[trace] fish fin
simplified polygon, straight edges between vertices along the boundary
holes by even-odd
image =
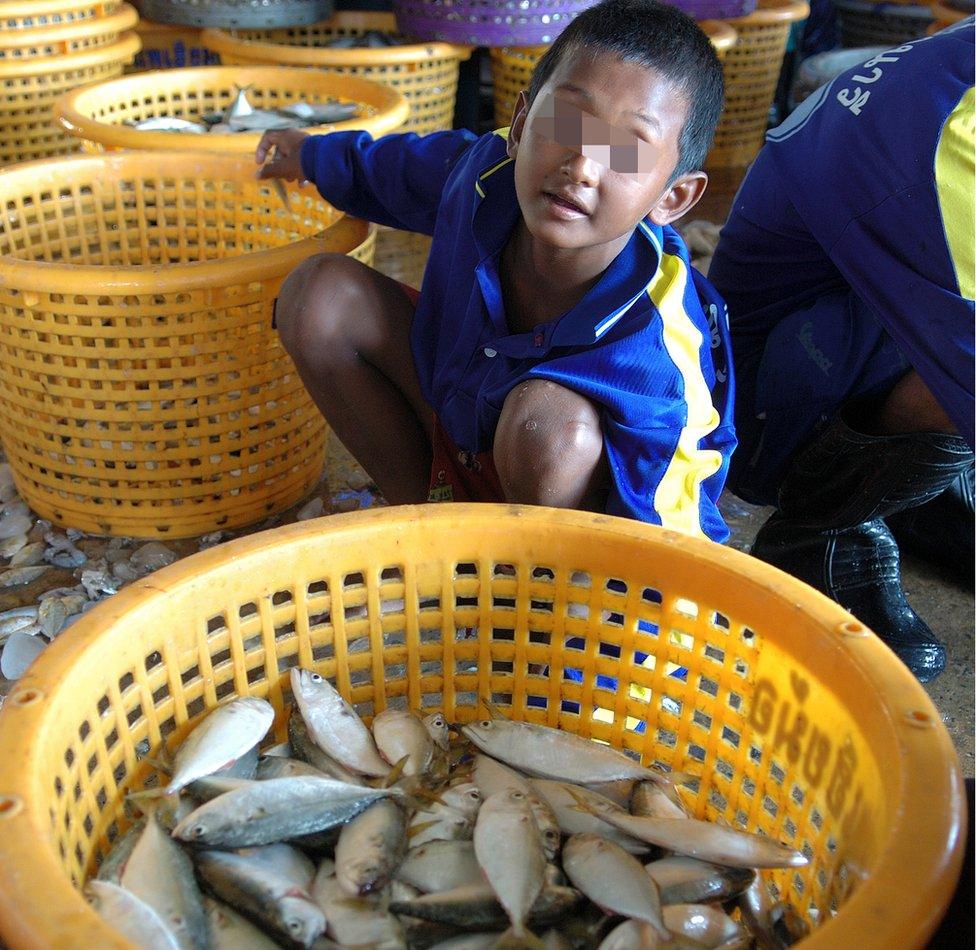
[[[546,944],[527,929],[523,927],[520,934],[513,927],[503,933],[495,944],[493,950],[546,950]]]
[[[407,835],[408,839],[416,836],[440,823],[436,820],[434,821],[424,822],[416,825],[412,825],[408,828]]]
[[[499,706],[487,699],[482,699],[482,703],[489,713],[491,718],[495,720],[508,720],[509,717],[504,714]]]
[[[138,760],[141,763],[147,763],[152,766],[155,770],[163,772],[168,775],[172,775],[172,765],[168,763],[165,753],[162,753],[158,756],[151,756],[147,755]]]
[[[570,806],[572,810],[588,813],[596,817],[601,817],[600,813],[596,810],[592,804],[588,802],[577,792],[573,789],[567,786],[566,790],[576,802],[576,806]]]
[[[152,800],[165,797],[167,793],[164,787],[144,789],[139,791],[127,793],[124,800],[128,803],[133,802],[137,803],[144,800]]]
[[[404,769],[410,757],[408,753],[397,761],[392,768],[379,787],[384,788],[390,788],[400,780]]]

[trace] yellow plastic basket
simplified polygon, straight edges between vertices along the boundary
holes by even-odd
[[[271,326],[271,304],[284,277],[310,254],[337,249],[372,264],[373,238],[364,222],[346,219],[313,193],[288,186],[294,210],[288,214],[274,188],[255,179],[252,159],[207,153],[119,152],[24,164],[0,174],[0,275],[0,434],[19,491],[41,518],[89,532],[147,537],[182,537],[254,522],[295,502],[317,482],[323,461],[326,427]]]
[[[934,21],[926,31],[927,35],[932,35],[973,14],[939,2],[931,2],[930,7]]]
[[[142,42],[142,49],[129,72],[151,69],[162,69],[216,65],[220,63],[219,55],[204,46],[201,38],[202,28],[155,22],[141,18],[135,28]]]
[[[798,581],[737,551],[640,523],[585,513],[496,505],[441,505],[382,509],[291,525],[207,550],[134,583],[82,619],[35,662],[0,711],[0,934],[12,950],[123,946],[76,892],[124,827],[123,796],[146,781],[150,768],[137,760],[137,745],[173,748],[200,716],[230,694],[265,696],[277,710],[275,733],[284,739],[289,667],[319,669],[367,717],[398,701],[463,723],[484,715],[478,700],[493,697],[517,719],[546,723],[706,777],[693,803],[694,814],[765,832],[806,851],[810,865],[769,875],[781,894],[817,925],[803,947],[881,950],[921,948],[943,913],[964,857],[965,798],[955,750],[929,697],[887,648],[840,607]],[[597,684],[597,675],[616,678],[622,687],[612,692]],[[582,683],[563,677],[566,670],[580,671]],[[637,665],[635,650],[652,658]]]
[[[123,123],[162,115],[193,119],[209,111],[229,108],[240,87],[248,87],[248,99],[258,108],[273,108],[301,100],[324,101],[332,99],[359,104],[361,114],[351,120],[307,129],[313,134],[364,128],[379,136],[400,126],[410,109],[404,97],[392,89],[368,80],[288,67],[255,67],[215,66],[145,72],[87,86],[68,94],[55,104],[54,114],[64,130],[84,140],[86,151],[106,149],[197,150],[253,155],[262,133],[208,134],[139,130]]]
[[[0,0],[0,31],[54,27],[86,20],[90,20],[115,14],[122,4],[122,0]]]
[[[747,16],[727,21],[737,33],[737,38],[725,57],[726,102],[716,130],[713,146],[706,162],[706,167],[740,167],[749,164],[755,157],[763,143],[773,100],[785,53],[791,26],[809,15],[807,0],[759,0],[758,8]]]
[[[123,2],[113,14],[96,18],[72,21],[63,25],[11,30],[0,29],[0,63],[44,57],[57,57],[109,45],[117,42],[122,33],[133,28],[138,23],[138,14],[133,6]]]
[[[432,242],[432,238],[424,234],[400,231],[386,227],[378,227],[374,268],[394,279],[415,289],[420,289]]]
[[[115,43],[66,55],[19,58],[0,61],[0,167],[17,162],[66,154],[78,149],[78,142],[60,128],[53,119],[52,106],[62,94],[84,84],[121,75],[125,65],[131,61],[140,48],[140,41],[134,33],[127,32]]]
[[[489,49],[493,80],[493,109],[495,127],[502,128],[510,124],[518,92],[528,88],[535,66],[550,46],[538,45],[521,47],[494,47]],[[732,27],[722,21],[709,20],[699,22],[699,26],[710,38],[718,56],[721,61],[735,42],[736,35]]]
[[[339,37],[363,35],[371,30],[397,35],[396,21],[392,13],[340,12],[330,20],[308,26],[271,30],[205,30],[203,36],[204,44],[218,53],[225,64],[272,64],[311,67],[367,78],[387,85],[404,94],[410,102],[411,114],[402,129],[420,134],[452,128],[460,62],[470,57],[471,48],[440,42],[418,43],[380,48],[331,48],[324,44]]]

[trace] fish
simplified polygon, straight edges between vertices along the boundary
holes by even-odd
[[[204,906],[207,913],[211,943],[211,950],[275,950],[280,946],[244,917],[225,904],[210,897],[205,897]]]
[[[336,877],[346,894],[356,897],[376,892],[386,886],[406,851],[406,815],[399,805],[387,799],[376,802],[343,826],[335,850]]]
[[[458,935],[438,942],[430,946],[430,950],[493,950],[499,942],[499,936],[496,932],[489,933],[479,933]]]
[[[386,709],[375,715],[372,724],[372,733],[377,748],[381,756],[392,765],[407,756],[407,761],[403,769],[403,775],[410,776],[424,775],[430,767],[434,750],[434,742],[422,720],[411,712],[403,710]]]
[[[141,131],[159,131],[198,134],[203,134],[208,130],[204,124],[173,116],[155,116],[133,123],[134,128]]]
[[[437,840],[469,840],[473,837],[474,823],[473,816],[441,803],[437,802],[416,811],[410,820],[408,834],[411,847],[417,847],[425,843]]]
[[[489,797],[479,810],[474,833],[475,854],[484,874],[509,917],[515,938],[521,939],[534,936],[527,931],[526,920],[542,888],[547,862],[541,838],[527,797],[519,790],[504,790]]]
[[[735,899],[747,889],[755,878],[756,872],[751,869],[724,867],[683,856],[669,856],[645,865],[645,870],[657,884],[662,905],[723,902]]]
[[[145,819],[141,819],[133,824],[115,840],[112,847],[99,866],[95,879],[120,886],[122,874],[131,854],[139,839],[145,827]]]
[[[191,860],[163,829],[151,809],[144,828],[122,871],[120,882],[122,887],[150,906],[155,911],[172,934],[181,950],[205,950],[208,944],[206,916]]]
[[[259,758],[256,771],[256,779],[262,780],[300,776],[313,776],[329,778],[336,778],[328,775],[305,761],[284,756],[277,756],[265,754]]]
[[[407,945],[403,924],[385,908],[385,895],[379,894],[362,897],[351,897],[337,880],[332,860],[324,859],[318,868],[312,888],[313,898],[326,916],[329,935],[342,946],[369,947],[373,950],[403,950]]]
[[[745,929],[720,909],[709,905],[699,904],[675,904],[664,907],[663,914],[665,926],[674,934],[694,941],[699,945],[710,950],[721,946],[725,950],[749,947],[750,939]]]
[[[623,811],[616,804],[597,793],[576,785],[540,779],[531,779],[531,789],[551,807],[562,834],[567,835],[586,833],[595,833],[619,845],[629,852],[635,854],[646,854],[650,849],[650,845],[623,832],[594,813],[578,809],[578,798],[594,805],[596,809],[604,807]]]
[[[771,893],[768,884],[758,873],[753,881],[737,900],[742,920],[754,938],[759,950],[783,950],[802,939],[808,931],[808,926],[791,905],[776,901]]]
[[[275,870],[278,860],[262,861],[264,849],[255,848],[243,854],[210,850],[198,852],[195,857],[198,872],[212,894],[274,934],[307,948],[325,931],[325,917],[306,889],[300,886],[292,875]],[[271,848],[289,847],[276,845]]]
[[[492,887],[486,883],[476,883],[390,903],[390,912],[447,924],[464,929],[480,930],[506,927],[509,919]],[[527,923],[531,926],[543,928],[561,919],[580,902],[582,895],[572,887],[544,885],[529,912]]]
[[[152,907],[134,894],[118,885],[105,880],[95,880],[86,883],[84,894],[92,906],[109,926],[142,950],[179,950],[180,945],[175,936]]]
[[[350,705],[329,682],[317,673],[308,670],[293,668],[290,673],[292,690],[312,741],[328,755],[350,770],[364,775],[384,777],[390,772],[391,766],[381,758],[369,730]]]
[[[266,110],[255,109],[245,115],[227,116],[224,121],[233,132],[265,131],[304,127],[307,123],[299,119]]]
[[[671,940],[664,942],[656,930],[651,925],[641,921],[631,919],[625,921],[614,928],[600,943],[597,950],[659,950],[666,947],[670,950],[674,945]]]
[[[470,817],[476,815],[483,801],[483,797],[477,785],[470,782],[461,782],[441,790],[439,794],[439,799],[442,804]]]
[[[288,721],[288,734],[294,755],[329,777],[352,784],[365,784],[363,778],[340,764],[330,757],[315,744],[301,715],[297,708],[292,711]]]
[[[463,726],[461,731],[471,742],[487,755],[533,776],[582,784],[590,784],[628,779],[636,779],[661,783],[667,781],[663,776],[641,765],[615,749],[566,732],[535,724],[498,719],[480,721]]]
[[[579,807],[596,815],[633,837],[680,854],[717,864],[742,868],[770,868],[803,867],[809,860],[800,852],[770,838],[691,818],[663,819],[630,815],[623,811],[579,798]]]
[[[173,836],[180,840],[210,847],[234,848],[263,845],[332,828],[354,817],[378,799],[403,794],[399,789],[372,789],[314,776],[296,776],[258,781],[225,793],[202,805],[181,821],[173,830]]]
[[[449,727],[443,713],[435,713],[424,717],[423,722],[431,738],[437,747],[446,753],[449,749],[450,742],[449,737]]]
[[[359,111],[358,103],[333,101],[327,103],[315,104],[304,102],[298,102],[278,108],[276,111],[289,117],[301,120],[304,124],[309,125],[329,124],[348,120],[356,116]]]
[[[572,835],[563,846],[563,867],[572,884],[605,912],[639,920],[649,924],[664,941],[671,935],[663,920],[658,890],[652,879],[646,874],[637,859],[617,845],[594,834]]]
[[[635,785],[630,800],[630,809],[631,813],[638,816],[671,819],[680,819],[689,817],[689,813],[680,798],[675,786],[663,786],[657,783],[642,782]]]
[[[439,892],[467,884],[484,883],[484,878],[476,856],[473,841],[432,841],[409,851],[395,873],[396,878],[427,893]]]
[[[174,759],[174,767],[164,794],[173,795],[196,779],[215,773],[232,765],[237,759],[248,754],[259,743],[273,723],[274,711],[269,702],[255,697],[236,698],[216,708],[193,729],[177,750]]]
[[[516,789],[527,795],[533,792],[529,782],[513,769],[482,753],[475,754],[473,775],[475,784],[479,789],[484,799],[497,792],[509,789]]]

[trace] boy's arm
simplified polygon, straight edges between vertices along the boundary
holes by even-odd
[[[443,189],[457,161],[476,140],[476,136],[465,130],[432,133],[421,137],[414,133],[392,134],[375,140],[366,132],[343,132],[307,137],[301,146],[300,161],[304,175],[332,205],[351,215],[400,229],[432,235]]]

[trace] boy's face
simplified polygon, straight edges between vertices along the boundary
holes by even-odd
[[[655,70],[608,55],[595,57],[568,50],[528,110],[523,93],[516,104],[507,152],[515,159],[516,192],[526,226],[535,238],[560,249],[579,249],[604,245],[629,235],[645,216],[661,226],[681,217],[699,198],[707,180],[703,172],[692,172],[668,184],[678,160],[678,142],[687,114],[687,103]]]

